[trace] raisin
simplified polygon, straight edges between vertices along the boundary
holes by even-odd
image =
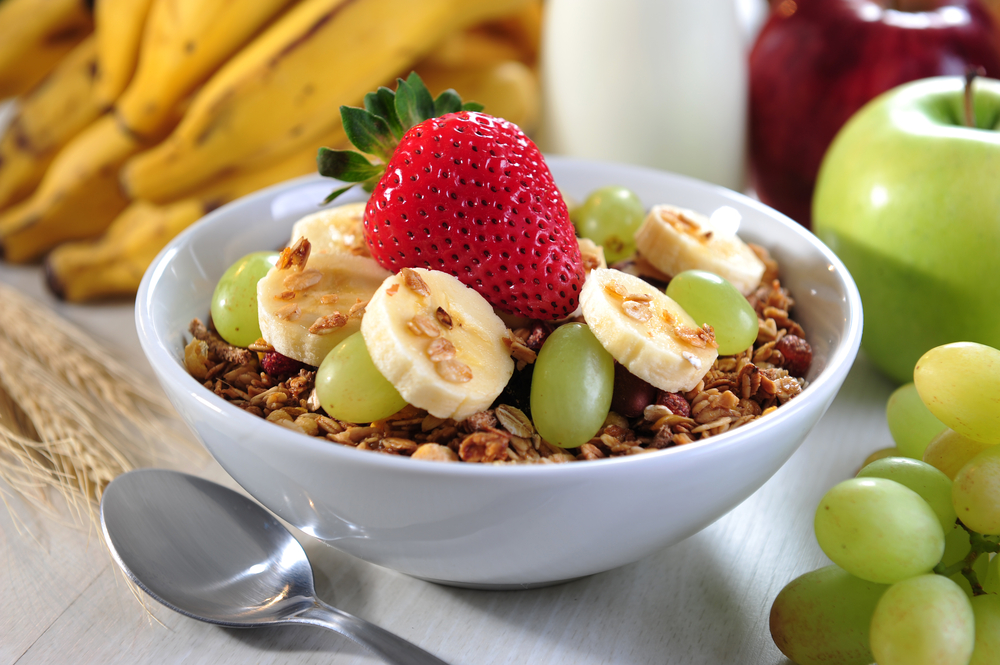
[[[685,417],[690,417],[690,404],[681,393],[660,391],[656,400],[656,404],[667,407],[674,415]]]
[[[652,404],[657,394],[657,388],[631,373],[622,365],[616,362],[614,366],[614,383],[611,410],[627,418],[635,418],[642,415],[646,406]]]
[[[807,341],[795,335],[789,334],[781,338],[775,345],[775,349],[780,352],[784,360],[783,366],[793,377],[804,377],[808,371],[812,360],[812,350]]]
[[[529,348],[537,352],[541,349],[542,345],[549,335],[551,331],[541,321],[535,321],[528,337],[525,342],[525,345]]]

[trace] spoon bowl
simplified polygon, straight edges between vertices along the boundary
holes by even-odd
[[[313,571],[303,547],[273,515],[245,496],[210,481],[182,473],[158,469],[140,469],[121,475],[106,487],[101,503],[101,527],[114,559],[129,578],[154,599],[180,613],[199,620],[232,627],[248,627],[279,624],[306,624],[329,628],[365,646],[390,662],[440,665],[444,662],[406,641],[374,625],[323,603],[315,597]]]

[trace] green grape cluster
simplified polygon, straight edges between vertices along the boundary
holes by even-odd
[[[1000,350],[979,344],[964,342],[939,346],[927,352],[916,364],[913,383],[900,387],[889,399],[886,414],[896,448],[871,455],[855,478],[838,483],[823,496],[815,514],[814,529],[820,548],[836,564],[793,579],[777,596],[771,608],[770,627],[776,646],[798,665],[827,663],[897,665],[984,665],[1000,659],[1000,521],[1000,373]]]

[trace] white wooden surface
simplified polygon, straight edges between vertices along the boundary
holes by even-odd
[[[884,418],[884,404],[893,387],[861,355],[833,406],[790,461],[749,500],[699,534],[631,565],[563,585],[530,591],[494,592],[455,589],[424,582],[363,562],[299,534],[315,566],[319,596],[338,607],[382,625],[454,664],[506,663],[583,664],[788,664],[770,640],[767,617],[771,601],[783,585],[796,576],[828,563],[812,537],[812,514],[821,495],[833,484],[854,474],[867,453],[892,444]],[[154,621],[131,594],[95,532],[64,527],[42,519],[14,497],[8,505],[33,533],[19,533],[8,511],[0,509],[0,663],[337,663],[377,663],[362,648],[333,633],[305,627],[246,630],[226,629],[189,619],[148,601]],[[149,373],[135,336],[131,305],[70,306],[55,302],[44,290],[40,268],[0,265],[0,280],[35,296],[104,341],[125,360]],[[192,457],[187,470],[232,485],[220,467],[206,457]],[[531,552],[525,552],[525,566],[531,566]],[[682,504],[663,509],[684,511]]]

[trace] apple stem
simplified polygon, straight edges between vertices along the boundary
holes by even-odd
[[[975,112],[973,102],[973,81],[978,76],[985,76],[985,69],[981,66],[976,66],[967,68],[965,75],[964,106],[964,122],[967,127],[973,128],[976,126],[975,119]]]

